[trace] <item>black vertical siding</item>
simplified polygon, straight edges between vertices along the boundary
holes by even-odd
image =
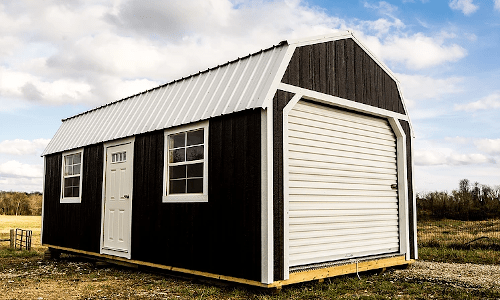
[[[292,98],[294,94],[286,92],[277,91],[273,99],[273,130],[274,134],[273,141],[273,210],[274,244],[274,280],[283,280],[284,264],[284,217],[283,213],[284,209],[284,193],[283,170],[283,110],[284,108]]]
[[[45,173],[44,208],[43,237],[43,243],[58,246],[99,253],[100,241],[102,190],[103,158],[103,144],[84,147],[84,152],[82,177],[82,194],[81,203],[60,203],[61,185],[62,154],[60,153],[46,156]]]
[[[412,164],[412,138],[409,123],[403,120],[400,120],[400,123],[406,136],[406,147],[407,175],[409,207],[409,223],[410,245],[410,256],[413,260],[416,256],[415,249],[415,240],[413,239],[416,229],[414,225],[415,223],[414,205],[416,200],[413,193],[413,188],[412,181],[413,183]]]
[[[261,127],[261,110],[249,110],[209,119],[209,148],[208,203],[162,203],[164,144],[164,131],[159,131],[137,136],[135,141],[132,237],[132,259],[260,281],[261,263]]]
[[[358,44],[351,39],[340,40],[298,47],[295,51],[281,82],[339,97],[404,114],[403,106],[396,83]]]

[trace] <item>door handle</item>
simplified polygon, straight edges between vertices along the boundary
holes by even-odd
[[[125,195],[123,196],[125,199],[129,199],[129,195]]]

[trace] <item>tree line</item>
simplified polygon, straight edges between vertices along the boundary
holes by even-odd
[[[446,192],[434,192],[417,194],[417,218],[421,220],[438,219],[443,219],[468,220],[472,221],[485,220],[495,218],[500,218],[500,186],[492,187],[487,185],[483,185],[477,182],[472,183],[467,179],[460,180],[458,189],[454,190],[450,193]]]
[[[0,215],[41,215],[42,211],[42,194],[38,192],[27,193],[21,192],[12,192],[0,191]]]

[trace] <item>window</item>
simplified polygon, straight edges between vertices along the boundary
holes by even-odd
[[[63,153],[62,160],[62,184],[61,199],[61,203],[80,203],[81,201],[82,168],[83,164],[83,149],[79,150]]]
[[[204,122],[193,125],[186,126],[173,130],[165,130],[165,137],[164,189],[164,202],[204,202],[208,201],[208,180],[207,176],[208,170],[208,122]]]

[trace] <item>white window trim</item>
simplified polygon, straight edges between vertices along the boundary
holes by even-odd
[[[62,156],[61,171],[61,186],[60,203],[81,203],[82,187],[83,177],[84,155],[84,148],[79,149],[63,152]],[[77,197],[64,197],[64,168],[65,166],[64,161],[64,157],[68,155],[76,154],[77,153],[81,153],[81,164],[79,190],[79,196]]]
[[[209,122],[206,121],[196,123],[165,130],[164,133],[164,162],[163,189],[162,193],[163,197],[163,203],[193,202],[208,202],[208,138]],[[168,135],[204,128],[204,152],[203,187],[203,193],[199,194],[184,194],[168,195],[168,187],[169,189],[168,181],[169,177],[168,170],[169,172],[168,163]]]

